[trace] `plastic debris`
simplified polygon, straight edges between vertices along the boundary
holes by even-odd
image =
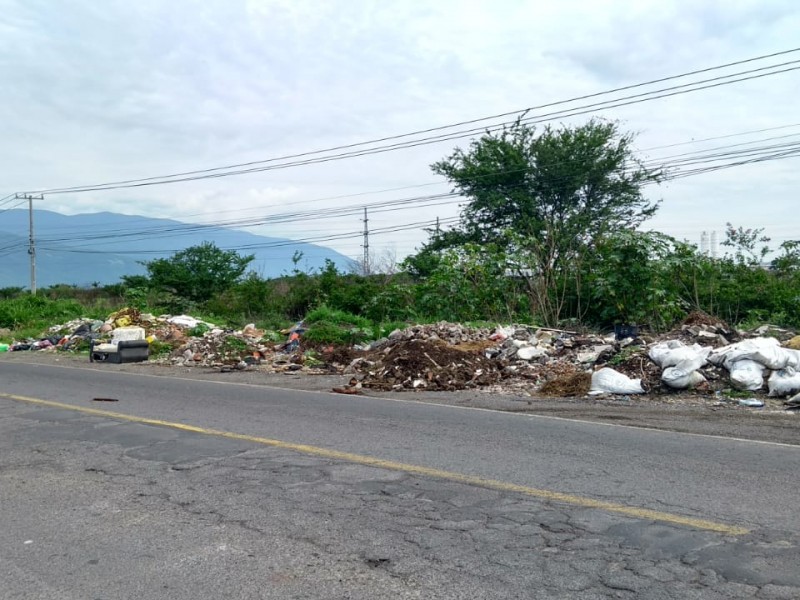
[[[769,396],[776,397],[788,396],[794,394],[800,393],[800,372],[788,366],[786,369],[774,371],[769,378],[768,382]]]
[[[742,406],[758,408],[764,406],[764,402],[761,400],[753,398],[748,398],[746,399],[740,399],[738,403]]]
[[[641,394],[646,393],[642,387],[640,379],[632,379],[610,368],[602,368],[592,374],[590,394],[606,393],[619,394]]]

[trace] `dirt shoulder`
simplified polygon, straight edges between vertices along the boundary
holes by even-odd
[[[422,391],[385,392],[367,389],[362,390],[361,396],[404,401],[431,403],[477,409],[495,410],[543,416],[698,434],[713,435],[796,445],[800,446],[800,414],[796,411],[786,411],[781,401],[768,399],[764,408],[755,409],[740,406],[734,401],[729,402],[706,396],[630,396],[619,399],[605,398],[550,398],[531,396],[522,385],[513,393],[492,388],[446,392]],[[67,367],[211,381],[221,381],[316,392],[330,392],[335,388],[345,386],[350,379],[349,375],[312,374],[303,372],[273,373],[255,367],[242,371],[222,372],[214,368],[174,366],[148,362],[117,365],[90,363],[87,356],[47,352],[16,352],[0,354],[0,361],[57,365]]]

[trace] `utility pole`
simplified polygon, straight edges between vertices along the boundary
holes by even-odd
[[[364,225],[363,236],[364,239],[363,244],[363,275],[369,275],[370,273],[369,241],[368,218],[367,209],[365,205],[364,210],[364,216],[363,221]]]
[[[440,233],[440,221],[439,216],[436,217],[435,234],[438,236]]]
[[[36,281],[36,271],[34,227],[33,206],[33,200],[43,200],[43,195],[36,196],[29,194],[16,194],[14,199],[24,199],[28,200],[29,216],[29,244],[28,251],[30,258],[30,289],[32,295],[36,295],[37,290]]]

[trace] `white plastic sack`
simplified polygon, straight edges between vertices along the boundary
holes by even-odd
[[[166,319],[171,323],[181,327],[190,328],[196,327],[201,321],[193,317],[186,315],[177,315]]]
[[[668,367],[662,374],[661,380],[668,386],[674,389],[691,389],[707,381],[704,376],[696,370],[687,372],[682,370],[677,367]]]
[[[520,348],[517,352],[516,357],[522,360],[530,360],[548,355],[545,349],[534,346],[527,346]]]
[[[696,371],[705,364],[706,360],[712,349],[708,347],[703,347],[698,344],[687,346],[678,340],[670,340],[653,345],[649,350],[648,354],[653,361],[664,369],[661,379],[668,386],[675,389],[686,389],[695,387],[706,381],[704,376]]]
[[[790,367],[783,370],[774,371],[768,380],[769,396],[787,396],[800,392],[800,373]]]
[[[754,391],[760,389],[763,385],[763,372],[765,368],[762,364],[750,359],[740,359],[730,364],[730,377],[732,386],[740,390],[745,390]]]
[[[663,368],[666,357],[674,351],[686,347],[680,340],[670,340],[658,343],[651,346],[648,351],[648,356],[659,366]]]
[[[662,368],[673,367],[686,360],[694,359],[702,355],[703,361],[697,368],[704,365],[708,356],[713,349],[710,347],[705,347],[695,344],[691,346],[687,346],[677,339],[655,344],[649,349],[648,354],[651,359]]]
[[[602,392],[617,394],[643,394],[644,391],[641,385],[641,379],[632,379],[610,368],[602,368],[592,374],[590,393],[604,393]]]
[[[741,360],[752,360],[769,369],[778,370],[790,367],[800,370],[800,351],[785,348],[781,347],[777,339],[768,337],[745,340],[722,348],[715,351],[710,355],[708,360],[713,363],[731,369],[732,364]]]

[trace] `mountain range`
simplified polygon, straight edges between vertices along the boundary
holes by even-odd
[[[180,250],[206,242],[212,242],[222,249],[234,250],[244,255],[254,254],[255,258],[249,269],[264,278],[276,277],[290,272],[296,268],[308,272],[324,266],[326,259],[333,261],[339,269],[351,268],[353,261],[340,253],[322,246],[283,238],[260,236],[245,231],[215,226],[191,224],[169,219],[160,219],[107,212],[67,215],[45,210],[33,210],[36,256],[36,278],[38,287],[66,284],[84,286],[95,284],[103,285],[117,283],[123,275],[146,274],[141,262],[169,256]],[[17,209],[0,212],[0,287],[28,287],[30,283],[30,263],[28,251],[29,215],[28,210]],[[302,256],[296,267],[292,259],[298,251]]]

